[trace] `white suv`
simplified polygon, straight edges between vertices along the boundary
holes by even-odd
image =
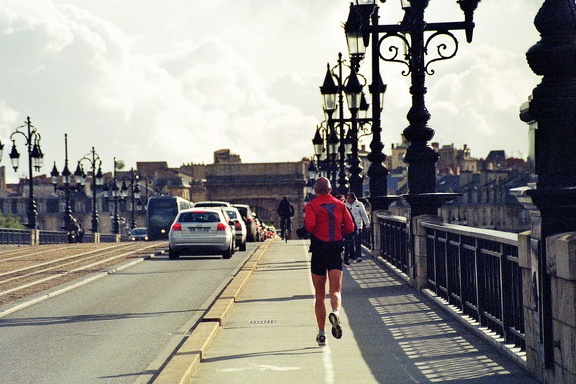
[[[233,255],[235,248],[235,230],[232,223],[222,208],[215,208],[204,207],[183,210],[180,212],[171,226],[169,233],[169,259],[178,259],[181,254],[199,255],[212,254],[221,254],[225,259],[229,258]]]

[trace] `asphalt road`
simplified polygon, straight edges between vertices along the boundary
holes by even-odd
[[[231,259],[194,257],[169,260],[167,256],[160,256],[147,260],[11,314],[0,319],[0,383],[18,384],[23,383],[148,383],[217,295],[259,243],[248,243],[247,251],[235,253]]]

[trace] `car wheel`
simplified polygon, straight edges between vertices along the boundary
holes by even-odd
[[[232,257],[233,253],[233,247],[230,247],[227,251],[223,252],[222,256],[223,256],[224,259],[230,259]]]
[[[179,253],[176,251],[170,248],[169,249],[169,259],[176,260],[174,259],[179,259]]]
[[[245,241],[241,243],[239,247],[239,250],[242,251],[246,251],[246,241]]]

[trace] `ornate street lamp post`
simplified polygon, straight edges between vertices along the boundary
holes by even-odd
[[[362,93],[363,86],[358,79],[359,64],[363,56],[363,52],[356,52],[350,54],[351,69],[349,77],[345,79],[342,72],[343,65],[342,54],[339,52],[337,65],[331,70],[328,63],[324,83],[320,88],[324,103],[324,110],[328,116],[328,126],[334,134],[336,143],[338,147],[334,149],[333,153],[338,162],[337,174],[338,178],[338,193],[345,195],[348,191],[348,183],[345,166],[347,150],[347,144],[351,144],[352,151],[350,161],[350,188],[361,197],[363,180],[361,176],[362,170],[358,156],[358,110],[368,110],[368,105]],[[351,116],[348,120],[344,116],[344,95],[346,95]],[[333,113],[339,108],[339,115],[337,119],[333,119]],[[346,135],[346,126],[349,122],[351,126]],[[333,184],[335,184],[336,174],[334,174]],[[335,126],[335,121],[338,125],[338,131]],[[350,101],[354,101],[354,105],[350,105]]]
[[[317,175],[317,170],[315,165],[313,159],[311,159],[308,168],[308,178],[306,186],[306,196],[305,201],[307,202],[311,200],[311,196],[313,195],[314,191],[315,179],[316,181]]]
[[[465,22],[453,22],[427,23],[424,19],[424,14],[430,0],[402,0],[402,6],[405,12],[404,19],[398,24],[382,25],[378,24],[378,7],[375,0],[356,0],[356,4],[351,5],[351,13],[356,12],[361,29],[348,32],[347,38],[362,39],[366,46],[372,37],[372,79],[379,79],[379,60],[404,64],[407,68],[403,75],[411,75],[412,106],[407,115],[410,124],[403,132],[410,145],[407,150],[405,161],[408,165],[408,179],[409,193],[406,197],[410,204],[412,216],[429,213],[436,214],[438,206],[451,197],[435,195],[435,166],[438,156],[428,143],[434,136],[434,130],[427,125],[430,115],[425,105],[425,76],[434,74],[429,64],[454,57],[458,49],[458,41],[450,30],[465,30],[467,41],[471,43],[474,26],[473,14],[480,0],[457,0],[465,16]],[[376,95],[380,89],[376,80],[373,84],[373,141],[369,158],[371,165],[369,172],[371,179],[371,196],[385,196],[386,192],[381,189],[381,180],[372,181],[372,177],[382,178],[385,174],[382,163],[386,157],[381,153],[383,147],[380,142],[380,106]],[[432,42],[441,36],[453,42],[453,48],[450,52],[444,38],[435,48],[431,50]],[[382,49],[383,42],[392,42],[387,49]],[[398,40],[400,45],[406,48],[406,53],[393,42]],[[433,52],[437,55],[426,61],[429,52]],[[426,36],[426,32],[432,33]],[[373,186],[376,192],[372,191]]]
[[[65,207],[63,215],[63,229],[67,231],[71,229],[71,224],[73,219],[72,215],[72,211],[70,203],[70,191],[81,191],[85,183],[85,175],[79,163],[74,173],[76,185],[72,185],[72,174],[68,167],[68,147],[67,134],[65,134],[65,164],[61,174],[63,186],[58,186],[60,175],[55,162],[51,173],[50,173],[55,192],[62,191],[64,192],[65,202]]]
[[[91,230],[94,234],[99,231],[99,221],[97,209],[97,188],[103,185],[103,176],[101,166],[102,162],[99,156],[95,151],[93,146],[90,153],[85,155],[79,162],[87,161],[90,165],[92,170],[92,209]]]
[[[112,184],[111,186],[108,186],[108,182],[104,184],[104,197],[106,201],[113,201],[113,211],[111,217],[111,222],[112,226],[111,231],[114,234],[118,234],[120,231],[120,219],[118,211],[119,206],[119,202],[123,199],[120,193],[120,189],[118,188],[116,176],[117,164],[115,156],[113,164],[114,164]]]
[[[317,127],[312,143],[313,144],[318,166],[318,171],[321,175],[326,177],[331,180],[332,183],[335,183],[336,168],[335,166],[337,145],[338,143],[338,139],[335,133],[334,129],[321,125]]]
[[[345,88],[345,92],[347,97],[348,106],[352,117],[352,133],[351,137],[352,143],[352,152],[350,160],[350,191],[354,193],[358,197],[363,197],[363,178],[361,175],[362,169],[358,155],[358,128],[357,115],[360,108],[362,89],[363,88],[359,81],[355,71],[352,70]]]
[[[123,181],[121,191],[122,197],[125,199],[130,196],[131,200],[131,220],[129,226],[132,231],[136,226],[135,216],[136,200],[139,201],[141,192],[138,182],[140,177],[135,173],[133,168],[131,168],[130,173],[130,187],[128,188],[125,181]],[[130,191],[130,193],[127,192]]]
[[[320,89],[324,102],[324,110],[328,116],[328,124],[332,132],[335,133],[335,129],[333,115],[336,109],[339,109],[339,116],[338,120],[340,141],[339,139],[338,156],[339,165],[338,170],[338,193],[345,194],[347,190],[347,182],[344,162],[345,158],[343,140],[345,127],[344,122],[343,93],[342,54],[339,52],[337,66],[339,72],[335,75],[328,64],[324,82]],[[336,77],[338,84],[333,81]]]
[[[9,155],[14,171],[16,172],[19,166],[19,159],[20,155],[16,148],[14,136],[19,134],[25,137],[28,155],[29,191],[29,200],[27,210],[28,222],[27,227],[34,230],[37,226],[37,207],[34,195],[33,170],[40,171],[43,164],[43,154],[40,147],[41,136],[35,127],[31,123],[30,117],[27,117],[25,124],[19,127],[11,134],[10,139],[13,143],[11,151]],[[20,129],[26,127],[28,131],[24,132],[20,131]]]

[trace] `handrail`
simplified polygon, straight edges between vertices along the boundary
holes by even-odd
[[[522,273],[519,265],[518,252],[518,238],[517,234],[457,226],[448,224],[435,224],[423,221],[422,226],[426,228],[427,288],[447,301],[449,305],[453,305],[482,325],[502,336],[507,341],[525,350],[525,330],[524,326]]]
[[[471,236],[487,240],[500,242],[511,245],[518,245],[518,234],[514,233],[487,229],[477,228],[445,223],[430,222],[422,221],[422,226],[426,228],[449,231],[449,232],[465,236]]]
[[[30,235],[29,230],[25,229],[13,229],[5,228],[7,229],[2,228],[0,231],[0,244],[25,245],[30,244]]]
[[[0,228],[0,245],[28,245],[51,244],[69,243],[68,233],[65,231],[51,231],[43,230],[33,231],[25,229]],[[100,242],[118,242],[118,236],[114,234],[99,234]],[[95,234],[91,233],[84,233],[82,242],[94,243],[95,239]],[[33,233],[38,233],[36,238]]]
[[[377,216],[379,221],[380,233],[379,239],[380,243],[380,256],[389,262],[405,274],[408,274],[409,266],[407,219],[401,216],[386,215],[378,214]]]
[[[420,225],[425,228],[426,238],[426,245],[423,251],[427,263],[426,272],[427,288],[452,306],[459,308],[463,313],[504,338],[507,343],[511,343],[525,351],[525,328],[524,324],[522,275],[518,255],[518,234],[421,220]],[[415,262],[414,240],[408,232],[407,218],[385,214],[376,214],[380,231],[380,256],[397,268],[404,274],[416,273]],[[418,276],[408,276],[414,279]]]

